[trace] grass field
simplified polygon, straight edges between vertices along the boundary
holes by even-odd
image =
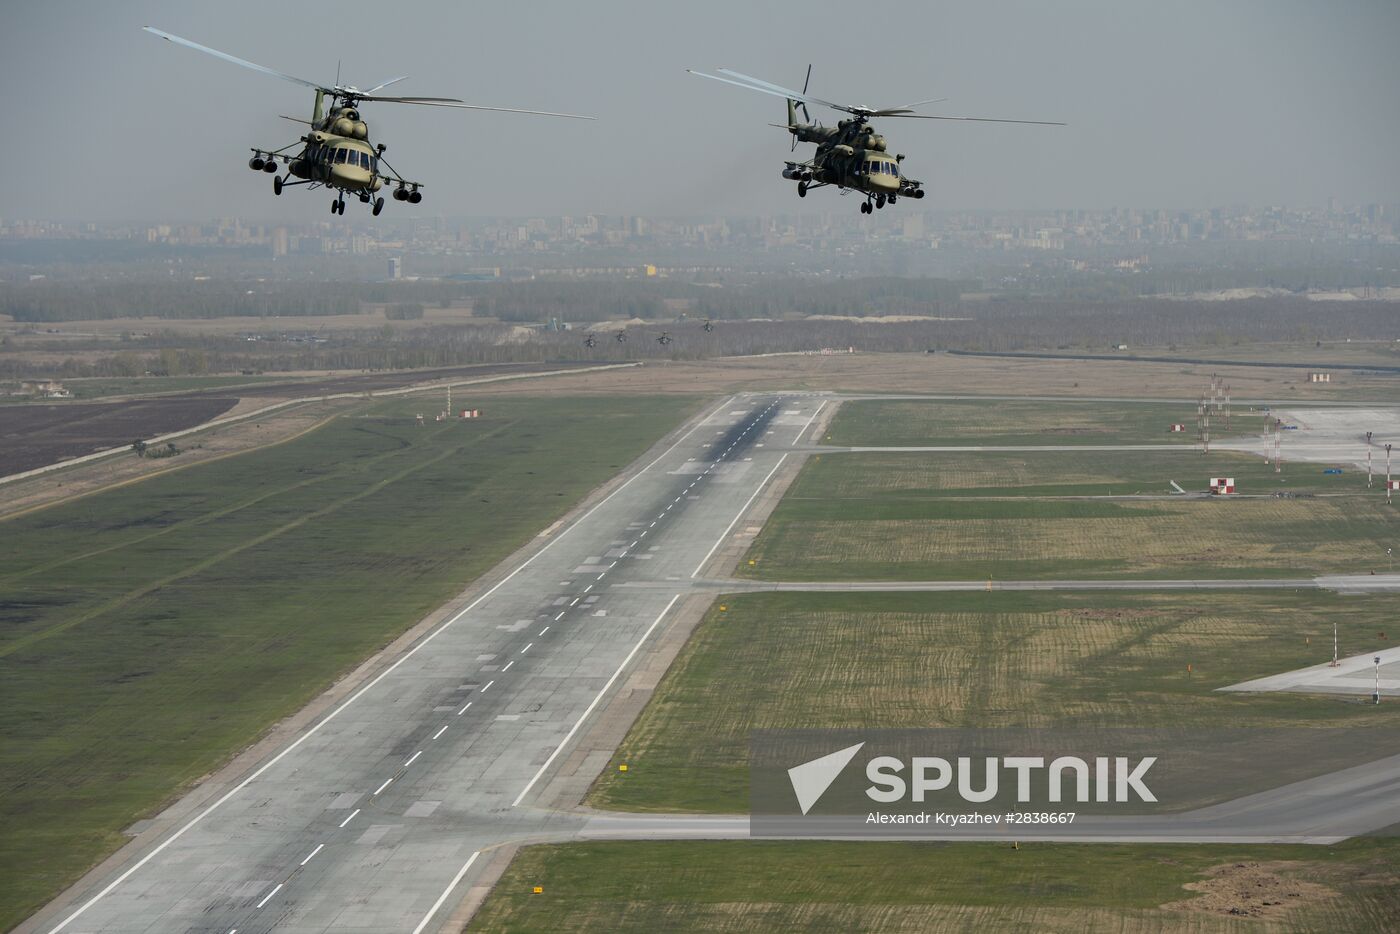
[[[1079,444],[1177,443],[1189,447],[1195,440],[1197,406],[1193,403],[1115,403],[1013,400],[853,400],[842,403],[827,432],[825,443],[857,446]],[[1212,437],[1219,438],[1263,431],[1264,416],[1248,414],[1247,407],[1236,406],[1228,430],[1220,418],[1212,418]],[[1169,433],[1172,422],[1186,425],[1185,433]]]
[[[1102,726],[1165,727],[1400,726],[1400,706],[1371,708],[1354,700],[1280,694],[1218,694],[1216,687],[1328,660],[1334,619],[1351,653],[1387,643],[1377,632],[1393,626],[1400,600],[1392,596],[1344,597],[1322,592],[1265,592],[1196,594],[995,592],[911,594],[767,593],[725,598],[726,612],[714,607],[693,635],[615,754],[629,771],[604,770],[590,793],[589,804],[616,810],[738,813],[748,810],[748,733],[759,729]]]
[[[786,580],[1291,577],[1387,570],[1386,548],[1400,544],[1400,504],[1386,506],[1378,486],[1367,494],[1363,472],[1324,476],[1322,464],[1293,464],[1280,475],[1259,458],[1227,453],[1111,455],[1093,452],[1050,452],[1030,454],[830,454],[809,460],[761,532],[740,569],[746,576]],[[1233,476],[1243,494],[1286,492],[1294,497],[1092,499],[1169,493],[1172,479],[1188,490],[1202,490],[1211,475]]]
[[[200,466],[0,523],[0,830],[0,928],[9,928],[122,842],[121,829],[152,812],[439,605],[567,510],[590,489],[619,471],[693,408],[693,399],[632,397],[497,400],[479,421],[413,424],[414,400],[374,403],[292,443]]]
[[[1388,841],[1354,841],[1337,847],[1231,846],[1088,846],[1037,844],[1014,850],[1008,845],[984,844],[793,842],[678,842],[588,843],[529,847],[521,850],[469,927],[472,932],[705,931],[901,932],[1018,930],[1080,934],[1086,931],[1167,932],[1387,931],[1400,927],[1400,890],[1389,883],[1400,848]],[[1302,897],[1270,918],[1238,917],[1165,906],[1194,896],[1182,885],[1200,880],[1210,867],[1264,859]]]

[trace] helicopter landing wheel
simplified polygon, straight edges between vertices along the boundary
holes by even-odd
[[[878,208],[884,208],[886,201],[886,196],[883,194],[881,194],[876,196],[875,207]]]
[[[380,214],[384,205],[384,197],[378,197],[374,201],[372,209],[372,215],[377,216]]]
[[[892,193],[888,197],[888,204],[896,204],[896,195]]]
[[[799,196],[805,198],[807,194],[808,187],[806,181],[799,181],[797,188],[797,192]]]
[[[279,176],[274,178],[273,187],[274,195],[279,196],[283,193],[284,180]]]
[[[862,214],[867,214],[872,212],[872,207],[869,201],[863,202],[860,206],[860,210]]]

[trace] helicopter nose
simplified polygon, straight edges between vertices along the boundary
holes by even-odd
[[[369,172],[357,166],[343,165],[334,165],[331,172],[333,181],[339,184],[358,185],[367,185],[371,177]]]

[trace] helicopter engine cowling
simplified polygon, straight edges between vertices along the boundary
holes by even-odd
[[[865,143],[865,148],[880,152],[886,152],[886,140],[882,135],[873,133],[867,136]]]
[[[832,152],[841,156],[853,156],[855,151],[850,145],[843,144],[839,144],[833,147]]]

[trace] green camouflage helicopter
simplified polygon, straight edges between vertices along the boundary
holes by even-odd
[[[148,26],[144,30],[169,41],[249,69],[313,89],[316,97],[310,121],[286,115],[282,118],[309,125],[310,131],[297,140],[277,150],[254,149],[249,168],[275,175],[282,164],[288,169],[286,175],[273,178],[274,195],[281,195],[285,188],[301,185],[332,188],[337,194],[331,205],[332,213],[343,215],[347,192],[370,206],[372,215],[380,215],[385,199],[377,194],[385,184],[393,186],[393,199],[416,204],[421,202],[423,184],[403,178],[384,160],[385,144],[370,142],[369,130],[357,107],[362,102],[398,103],[585,119],[595,118],[572,114],[471,105],[454,98],[381,96],[374,93],[407,77],[392,78],[366,90],[338,83],[328,86],[289,75]]]
[[[802,93],[725,68],[719,68],[720,76],[687,69],[691,74],[787,99],[787,124],[775,125],[791,132],[793,151],[799,142],[816,144],[817,148],[812,160],[787,163],[781,177],[797,182],[798,197],[805,197],[809,190],[829,185],[866,194],[859,210],[867,215],[902,196],[917,199],[924,198],[923,183],[902,174],[903,154],[889,155],[885,138],[868,123],[871,117],[886,117],[1064,126],[1056,122],[915,114],[915,107],[942,101],[938,98],[890,108],[874,108],[833,103],[807,94],[811,73],[810,64]],[[852,115],[829,128],[811,121],[807,103],[828,107]],[[796,112],[800,106],[807,123],[798,122]]]

